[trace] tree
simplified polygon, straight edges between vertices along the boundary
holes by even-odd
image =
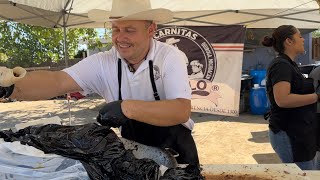
[[[5,62],[7,66],[14,66],[18,65],[21,66],[28,67],[40,64],[44,62],[58,62],[59,60],[63,60],[64,56],[63,37],[63,30],[60,28],[55,29],[51,28],[46,28],[27,25],[13,22],[8,22],[4,21],[0,23],[0,54],[5,54],[6,60],[0,57],[0,61]],[[80,38],[95,39],[97,36],[97,32],[93,29],[68,29],[67,34],[68,54],[71,59],[75,55],[78,48],[78,42]]]
[[[312,37],[315,38],[319,38],[320,36],[320,30],[317,30],[312,32]]]
[[[107,50],[111,49],[112,45],[113,45],[111,41],[112,41],[112,37],[111,36],[112,34],[111,29],[104,29],[104,32],[103,37],[98,38],[94,39],[86,39],[84,40],[88,40],[88,49],[98,49],[100,51],[103,49],[107,49]],[[102,38],[106,41],[109,43],[103,43],[98,39]]]

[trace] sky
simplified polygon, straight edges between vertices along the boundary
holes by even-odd
[[[98,32],[98,36],[104,36],[105,32],[105,29],[103,28],[97,28],[95,30]]]

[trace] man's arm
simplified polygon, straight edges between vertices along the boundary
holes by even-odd
[[[126,116],[130,119],[132,119],[149,124],[159,126],[168,126],[175,125],[187,122],[190,116],[191,110],[191,100],[179,98],[180,99],[169,100],[151,101],[129,100],[124,100],[121,104],[122,110],[125,116]]]
[[[28,72],[24,78],[15,83],[15,87],[13,93],[10,97],[15,99],[22,100],[40,100],[47,99],[61,95],[71,92],[76,92],[82,90],[78,84],[66,73],[62,71],[35,71],[31,72]]]
[[[191,100],[188,98],[191,98],[191,90],[189,84],[187,68],[185,64],[187,60],[186,56],[183,52],[176,49],[177,48],[172,48],[166,54],[162,72],[164,88],[167,100],[163,99],[159,101],[152,101],[130,100],[124,100],[121,104],[122,110],[124,115],[131,119],[132,119],[149,124],[159,126],[170,126],[179,124],[184,123],[188,121],[191,113]]]
[[[167,60],[160,66],[163,66],[161,75],[162,77],[165,96],[166,99],[162,99],[158,101],[128,100],[124,100],[114,101],[107,104],[100,110],[97,120],[100,124],[113,127],[118,127],[126,123],[127,121],[134,120],[157,126],[168,126],[177,125],[188,121],[191,113],[191,91],[188,78],[187,68],[185,63],[187,58],[182,52],[174,48],[165,53],[165,59]]]

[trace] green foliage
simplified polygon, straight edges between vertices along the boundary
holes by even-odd
[[[7,61],[8,57],[7,58],[6,54],[2,53],[0,53],[0,62],[3,61]]]
[[[64,59],[64,52],[63,29],[61,28],[54,29],[50,28],[37,27],[18,23],[10,22],[0,22],[0,53],[2,56],[0,56],[0,61],[5,62],[9,66],[14,66],[18,65],[21,66],[28,67],[40,64],[44,62],[57,62]],[[67,29],[67,38],[68,50],[69,58],[72,59],[75,55],[78,49],[78,43],[80,38],[93,39],[97,37],[97,32],[93,29]],[[3,56],[7,58],[1,58]]]
[[[319,38],[320,36],[320,30],[315,30],[317,31],[312,32],[312,37],[315,38]]]
[[[113,45],[111,41],[112,41],[111,34],[111,29],[105,29],[105,33],[103,38],[110,43],[102,43],[99,39],[99,37],[97,37],[94,39],[85,39],[88,40],[88,49],[92,49],[91,50],[98,48],[100,52],[102,48],[106,48],[108,51],[112,46]]]

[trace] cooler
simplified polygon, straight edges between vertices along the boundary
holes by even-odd
[[[263,115],[267,112],[269,111],[270,107],[266,92],[266,88],[265,87],[261,87],[257,84],[254,84],[254,86],[250,91],[249,102],[250,100],[250,109],[252,114],[259,115]]]
[[[253,84],[259,84],[259,86],[265,86],[265,84],[266,70],[264,69],[260,70],[250,70],[250,76],[253,77]]]

